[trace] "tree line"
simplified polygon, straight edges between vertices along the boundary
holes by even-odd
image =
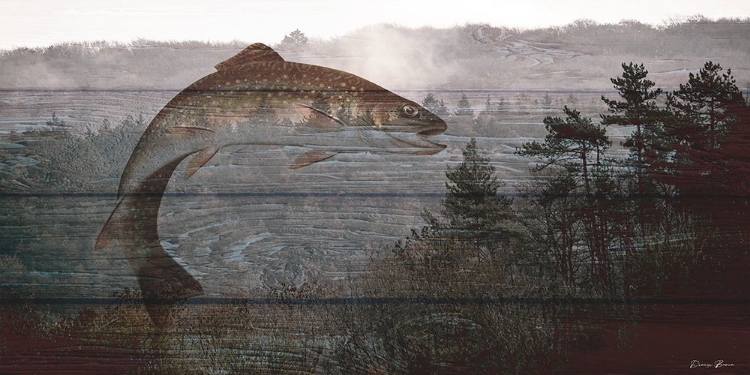
[[[241,302],[224,305],[183,306],[177,311],[179,324],[168,332],[155,332],[137,295],[126,290],[121,304],[96,310],[84,308],[78,315],[49,321],[43,312],[21,305],[2,308],[1,352],[10,358],[27,350],[48,349],[49,358],[95,354],[107,364],[140,372],[175,372],[187,369],[220,372],[257,372],[268,368],[327,373],[425,373],[446,371],[480,373],[533,373],[564,368],[567,351],[603,345],[601,316],[613,322],[637,322],[637,312],[627,304],[575,304],[576,299],[633,301],[656,296],[699,296],[738,297],[746,288],[749,186],[746,170],[750,167],[750,108],[729,71],[711,62],[670,93],[656,87],[642,64],[623,64],[623,74],[611,80],[618,96],[601,98],[608,110],[596,119],[587,117],[571,105],[562,108],[562,115],[544,117],[545,139],[522,144],[515,152],[529,161],[534,180],[513,197],[506,193],[489,158],[482,156],[480,145],[474,138],[463,148],[463,161],[446,169],[446,192],[438,210],[422,210],[425,225],[373,258],[367,270],[343,281],[328,281],[319,287],[282,290],[274,295],[278,303],[264,306]],[[297,300],[339,298],[343,295],[354,297],[355,303],[340,305],[299,304]],[[621,145],[615,144],[605,131],[614,125],[633,129]],[[345,107],[322,96],[316,105],[345,119]],[[445,103],[429,94],[423,105],[445,107]],[[263,316],[274,316],[278,324],[265,331]],[[143,129],[142,119],[129,119],[127,128]],[[8,270],[21,267],[6,259]],[[626,151],[627,157],[618,156],[617,149]],[[366,303],[381,298],[384,303]],[[627,323],[616,328],[627,331]]]
[[[454,305],[350,307],[339,316],[343,323],[361,322],[348,330],[352,340],[338,352],[353,366],[371,364],[373,355],[392,365],[391,371],[438,371],[446,366],[490,373],[525,373],[564,368],[565,356],[576,348],[601,346],[607,331],[615,327],[619,340],[625,340],[642,307],[638,300],[677,297],[743,298],[748,260],[746,247],[750,234],[746,224],[750,194],[746,170],[750,165],[750,111],[729,70],[708,61],[697,74],[690,74],[687,82],[670,93],[656,87],[642,64],[622,64],[623,75],[611,79],[618,97],[601,97],[608,110],[595,121],[570,106],[562,108],[563,116],[547,116],[543,120],[547,133],[544,140],[523,143],[515,153],[529,160],[534,181],[513,197],[503,192],[490,159],[483,156],[475,138],[463,148],[463,161],[446,172],[446,194],[437,211],[423,210],[424,226],[394,245],[388,254],[371,265],[371,274],[354,281],[354,293],[370,296],[400,296],[475,301]],[[605,130],[615,125],[633,130],[620,145],[615,145]],[[444,103],[428,94],[422,105],[439,112]],[[615,147],[628,152],[625,158],[612,151]],[[409,341],[413,337],[428,337],[436,340]],[[603,302],[597,304],[577,303],[582,300]],[[465,322],[457,330],[456,321]],[[406,322],[422,322],[410,327]]]
[[[516,201],[496,193],[501,184],[492,175],[494,168],[487,159],[480,157],[474,139],[464,148],[464,163],[446,172],[448,192],[439,213],[423,213],[427,225],[418,238],[432,241],[459,240],[471,246],[479,257],[499,260],[513,278],[520,274],[561,284],[572,296],[583,290],[625,298],[649,296],[658,293],[708,293],[719,291],[725,295],[741,291],[746,282],[738,282],[739,264],[745,264],[745,247],[750,238],[750,230],[744,225],[750,191],[746,171],[750,165],[750,107],[729,70],[709,61],[696,73],[689,73],[688,81],[669,93],[655,86],[643,64],[622,63],[622,75],[610,80],[618,94],[615,98],[601,97],[608,110],[595,121],[572,107],[563,106],[563,117],[549,116],[543,119],[546,131],[545,140],[524,143],[514,153],[529,159],[536,184],[524,188]],[[606,130],[613,126],[627,127],[633,130],[617,148],[627,150],[627,157],[618,157],[611,151],[615,147]],[[439,111],[443,103],[430,94],[423,101],[424,107]],[[699,264],[716,272],[690,273]],[[467,109],[459,106],[456,115]],[[400,244],[397,251],[409,250]]]

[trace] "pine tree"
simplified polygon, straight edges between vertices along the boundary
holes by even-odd
[[[294,48],[298,47],[303,46],[308,43],[309,39],[305,34],[298,29],[297,29],[292,32],[284,37],[281,43],[282,47],[290,48]]]
[[[438,101],[432,93],[428,93],[425,97],[422,102],[422,106],[431,111],[437,107],[439,103]]]
[[[677,137],[679,142],[696,149],[711,150],[718,148],[731,123],[737,121],[737,117],[733,115],[731,109],[741,107],[745,104],[741,94],[731,73],[731,69],[727,69],[726,73],[722,74],[722,67],[709,61],[704,66],[697,75],[690,73],[688,82],[680,85],[680,89],[668,94],[667,106],[680,121],[673,131]]]
[[[668,94],[667,106],[673,118],[668,129],[673,137],[673,157],[669,166],[671,174],[668,181],[674,185],[678,196],[674,204],[686,210],[703,229],[695,240],[695,247],[703,251],[701,266],[704,275],[744,275],[750,264],[747,254],[750,232],[748,224],[750,217],[750,180],[747,176],[750,171],[750,112],[729,68],[724,72],[720,65],[709,61],[695,74],[689,74],[687,83],[681,84],[678,90]],[[742,295],[748,287],[747,277],[721,276],[705,280],[703,285],[722,285],[711,289],[721,289],[724,295]]]
[[[441,97],[439,104],[436,109],[433,113],[439,116],[448,116],[449,112],[447,107],[443,99]]]
[[[54,111],[53,110],[52,117],[46,121],[46,125],[50,126],[59,127],[63,127],[67,126],[64,120],[63,120],[56,116],[56,112]]]
[[[543,98],[541,103],[542,103],[543,108],[548,109],[552,108],[553,102],[553,100],[549,93],[545,92],[545,94]]]
[[[495,110],[495,106],[492,105],[490,96],[488,95],[486,99],[484,107],[479,113],[475,120],[475,129],[478,134],[492,134],[496,125],[498,120],[497,111]]]
[[[422,102],[422,106],[424,107],[434,114],[441,116],[447,115],[448,111],[443,100],[442,99],[438,100],[432,93],[428,93]]]
[[[622,101],[608,99],[603,96],[600,98],[607,104],[610,115],[601,115],[603,125],[635,126],[635,130],[622,145],[629,148],[634,161],[639,193],[644,193],[646,189],[644,181],[644,175],[649,165],[652,161],[663,157],[664,145],[664,131],[662,121],[665,113],[657,107],[656,100],[663,92],[660,88],[654,89],[655,83],[647,79],[648,71],[644,68],[643,64],[637,65],[632,62],[628,64],[622,63],[623,72],[622,76],[610,80],[619,94]]]
[[[460,99],[457,103],[457,109],[455,113],[459,116],[473,116],[474,111],[471,109],[471,105],[466,95],[467,94],[462,94],[462,95]]]
[[[500,97],[496,103],[496,111],[499,112],[505,112],[506,110],[507,105],[506,100],[502,97]]]
[[[617,214],[611,198],[617,195],[609,168],[602,163],[602,155],[612,145],[603,126],[594,124],[590,118],[583,117],[580,112],[564,106],[565,118],[547,116],[543,121],[548,133],[543,143],[535,142],[525,143],[516,151],[517,155],[541,159],[541,163],[532,168],[535,173],[556,166],[542,181],[539,191],[532,193],[531,206],[538,210],[537,217],[527,221],[531,224],[527,226],[542,252],[552,260],[553,269],[563,283],[568,286],[580,285],[612,288],[612,277],[610,257],[610,247],[616,239],[617,224],[611,217]]]
[[[507,224],[512,215],[511,206],[512,200],[497,193],[498,188],[503,184],[494,176],[495,168],[490,163],[488,158],[480,156],[477,150],[476,141],[473,137],[463,150],[464,161],[459,165],[448,169],[446,187],[448,191],[445,198],[441,201],[442,208],[440,212],[442,218],[438,218],[427,212],[423,213],[423,217],[436,233],[468,241],[485,250],[491,250],[495,248],[510,235]]]
[[[722,67],[709,61],[697,74],[690,73],[687,84],[681,84],[679,89],[668,94],[667,104],[672,120],[668,129],[673,140],[672,147],[674,154],[668,165],[669,176],[665,176],[666,180],[674,185],[683,198],[691,195],[700,196],[725,193],[737,173],[732,166],[737,159],[737,142],[747,144],[745,126],[739,125],[743,120],[746,104],[740,90],[736,85],[730,69],[722,74]],[[707,205],[711,205],[712,198],[696,198]]]
[[[600,164],[601,155],[612,143],[606,135],[605,129],[600,125],[594,125],[591,119],[582,117],[579,111],[564,106],[564,113],[568,116],[564,119],[548,116],[543,121],[548,132],[544,143],[539,143],[535,141],[528,143],[524,143],[516,153],[522,156],[531,157],[540,157],[545,161],[534,170],[541,170],[552,165],[563,167],[572,173],[578,173],[582,175],[586,193],[591,193],[590,178],[590,155],[595,154],[596,165]]]

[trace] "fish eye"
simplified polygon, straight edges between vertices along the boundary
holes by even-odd
[[[402,109],[404,114],[408,117],[409,117],[413,118],[418,116],[419,115],[419,111],[416,107],[409,105],[404,105]]]

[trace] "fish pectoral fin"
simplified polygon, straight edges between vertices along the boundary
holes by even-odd
[[[169,128],[168,132],[174,134],[189,134],[191,135],[209,133],[215,133],[212,129],[202,127],[188,126],[173,126]]]
[[[336,152],[320,150],[312,150],[296,158],[290,167],[290,169],[296,169],[314,164],[315,163],[328,159],[336,155],[338,153]]]
[[[305,118],[305,125],[306,125],[317,130],[331,130],[340,128],[346,125],[339,119],[330,115],[325,112],[311,106],[299,103],[294,103],[295,108],[299,114]]]
[[[189,162],[184,174],[186,179],[191,177],[217,153],[219,149],[218,147],[210,147],[202,150],[196,153]]]

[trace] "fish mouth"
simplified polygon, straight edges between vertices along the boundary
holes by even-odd
[[[428,143],[429,147],[424,149],[424,150],[417,153],[419,155],[431,155],[436,154],[442,151],[447,148],[447,145],[434,142],[428,139],[424,133],[420,132],[417,136],[421,142]],[[440,132],[432,134],[431,135],[441,134],[442,132],[441,130]]]
[[[415,155],[431,155],[439,153],[447,147],[447,145],[437,143],[430,140],[426,137],[442,134],[447,128],[447,124],[438,119],[433,119],[425,129],[424,124],[420,124],[423,128],[416,133],[408,132],[389,134],[390,135],[399,141],[407,145],[417,148],[418,149],[411,152]]]
[[[446,126],[434,126],[436,127],[429,128],[425,130],[423,130],[417,133],[417,134],[425,136],[430,136],[442,134],[447,128]]]
[[[389,136],[401,143],[410,146],[415,149],[406,152],[416,155],[431,155],[436,154],[447,148],[447,145],[437,143],[428,139],[426,135],[421,132],[419,133],[402,133],[394,134],[388,133]],[[432,129],[427,131],[433,131]],[[441,132],[436,134],[443,133]]]
[[[441,119],[434,115],[429,117],[427,123],[413,124],[420,127],[421,127],[420,131],[418,131],[418,134],[426,136],[430,136],[442,134],[448,127],[446,123]]]

